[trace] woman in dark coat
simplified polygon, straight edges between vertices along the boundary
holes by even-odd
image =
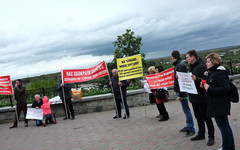
[[[220,129],[222,138],[222,150],[235,150],[235,147],[233,134],[228,119],[228,115],[230,115],[230,102],[228,94],[229,94],[230,88],[229,79],[228,74],[226,70],[223,66],[220,66],[221,61],[221,57],[218,54],[214,53],[210,53],[206,58],[206,65],[209,73],[208,74],[208,78],[206,82],[207,83],[203,85],[207,92],[208,108],[208,113],[209,117],[214,117],[218,127]]]

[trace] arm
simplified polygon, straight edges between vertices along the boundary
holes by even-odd
[[[15,92],[24,93],[25,93],[26,88],[24,87],[21,88],[17,87],[15,88]]]
[[[57,86],[57,91],[60,91],[62,89],[60,81]]]

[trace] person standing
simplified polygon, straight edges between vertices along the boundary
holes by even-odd
[[[22,85],[22,81],[20,79],[16,80],[16,82],[14,91],[14,95],[13,100],[16,100],[17,102],[16,107],[16,111],[14,125],[10,127],[10,129],[12,128],[16,128],[18,124],[18,119],[20,116],[21,111],[23,111],[24,115],[25,125],[26,128],[28,125],[28,120],[26,119],[27,109],[26,92],[26,88]]]
[[[41,108],[41,106],[43,103],[43,102],[39,94],[36,94],[35,96],[35,100],[32,105],[32,108],[36,108],[37,109]],[[41,126],[42,124],[42,120],[36,120],[36,126]]]
[[[59,95],[62,101],[63,108],[65,113],[66,113],[67,110],[67,112],[66,117],[62,120],[65,120],[70,119],[70,114],[71,113],[72,118],[71,119],[72,120],[76,119],[75,118],[72,102],[71,97],[72,99],[71,90],[71,84],[68,84],[62,83],[62,79],[61,75],[59,75],[60,79],[60,80],[57,87],[57,91],[61,92],[60,93],[60,95]],[[65,109],[65,105],[66,103],[66,107],[67,109],[66,111]],[[64,95],[63,92],[63,88],[64,90]],[[65,103],[64,102],[65,99]],[[69,114],[69,110],[70,112]]]
[[[171,54],[174,67],[174,91],[177,93],[175,94],[179,97],[177,98],[180,102],[182,107],[182,109],[185,115],[186,119],[186,127],[185,127],[179,131],[182,132],[186,132],[186,136],[191,136],[195,134],[194,124],[192,114],[188,104],[188,93],[184,92],[180,92],[180,90],[177,78],[176,72],[185,72],[186,74],[187,70],[186,65],[184,63],[181,59],[179,51],[175,50],[171,53]]]
[[[207,79],[206,84],[201,84],[207,92],[208,114],[209,117],[214,117],[217,125],[220,130],[222,138],[222,148],[218,150],[235,150],[235,146],[233,133],[229,123],[228,116],[229,114],[230,116],[231,103],[229,97],[230,87],[228,74],[226,70],[223,66],[220,66],[221,61],[221,57],[218,54],[214,53],[210,53],[206,58],[206,65],[209,73]]]
[[[117,108],[116,116],[113,117],[114,119],[121,118],[121,106],[122,100],[124,104],[123,103],[126,113],[123,118],[124,119],[129,118],[130,116],[129,108],[127,102],[126,97],[127,99],[127,89],[125,89],[129,86],[129,82],[125,80],[123,81],[119,81],[118,75],[118,71],[117,69],[113,69],[112,71],[113,77],[112,76],[110,83],[109,81],[109,85],[113,87],[114,97],[115,95],[115,100]],[[121,94],[120,89],[120,87],[122,92]]]
[[[208,139],[209,137],[207,144],[208,146],[212,146],[215,142],[214,137],[214,131],[215,131],[213,123],[211,118],[207,117],[207,107],[206,92],[202,87],[201,89],[200,84],[201,80],[207,78],[204,76],[204,72],[207,71],[207,68],[204,62],[199,58],[198,57],[196,50],[189,50],[186,55],[186,60],[190,66],[189,72],[193,73],[192,74],[192,79],[194,80],[195,84],[198,94],[190,94],[189,92],[189,99],[192,104],[193,110],[195,117],[197,120],[197,122],[199,130],[198,134],[195,137],[191,138],[191,141],[196,141],[200,140],[205,139],[205,123],[206,123],[208,130]]]

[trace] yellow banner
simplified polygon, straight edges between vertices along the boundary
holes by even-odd
[[[117,59],[117,65],[118,71],[119,81],[130,79],[136,78],[143,77],[143,73],[142,62],[141,54],[137,54],[139,55],[136,55],[124,58]]]

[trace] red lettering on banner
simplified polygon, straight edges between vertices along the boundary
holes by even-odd
[[[149,85],[150,89],[154,89],[166,87],[173,86],[174,84],[174,68],[171,68],[169,69],[157,74],[149,75],[145,76],[146,79]]]

